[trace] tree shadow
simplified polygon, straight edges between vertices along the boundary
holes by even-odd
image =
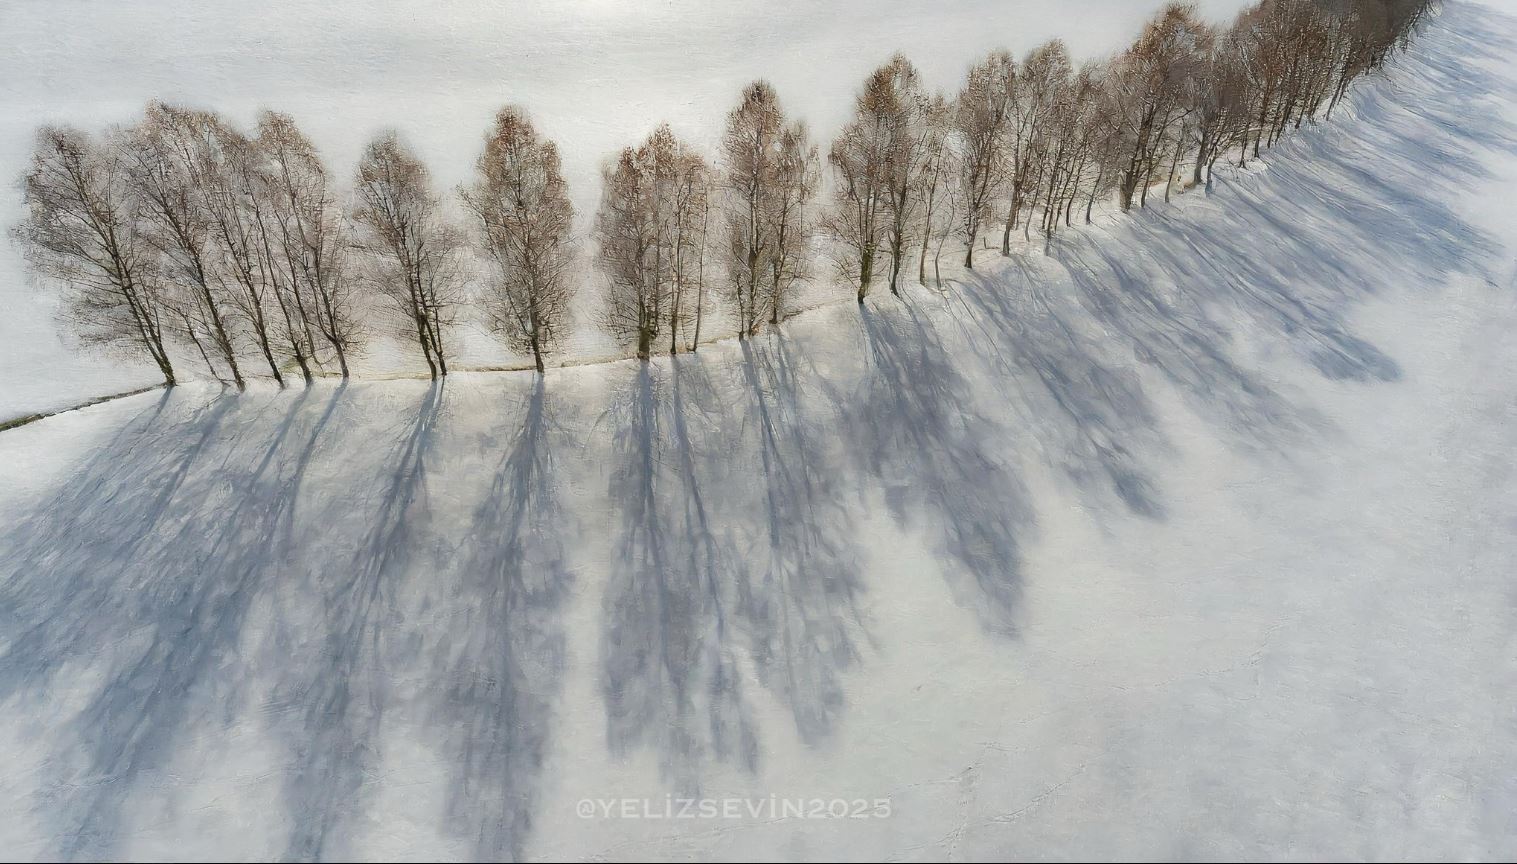
[[[378,761],[378,737],[389,685],[387,648],[404,637],[387,629],[401,624],[395,596],[430,529],[426,476],[436,426],[445,401],[442,382],[435,382],[422,395],[394,450],[384,454],[385,471],[374,510],[363,514],[367,530],[346,565],[321,568],[312,574],[320,605],[316,657],[297,667],[277,689],[273,704],[283,707],[293,759],[285,785],[285,801],[292,829],[283,859],[316,860],[334,856],[331,844],[341,828],[366,805],[365,782]],[[351,502],[339,501],[333,506],[351,506]]]
[[[709,385],[702,370],[675,363],[667,382],[657,379],[650,363],[640,363],[632,383],[616,395],[611,410],[614,466],[608,494],[620,523],[613,527],[613,556],[606,595],[602,650],[602,688],[606,703],[608,746],[621,757],[639,746],[652,746],[661,755],[664,778],[692,794],[700,789],[700,766],[709,759],[730,760],[751,771],[757,766],[758,744],[732,646],[737,623],[732,620],[733,588],[739,581],[739,560],[730,534],[715,525],[698,472],[688,414],[711,410]]]
[[[83,464],[61,480],[53,497],[35,504],[0,537],[0,609],[7,641],[0,655],[0,703],[17,694],[39,692],[62,666],[115,637],[122,622],[117,613],[127,596],[126,575],[166,517],[172,502],[236,400],[224,399],[193,407],[182,394],[167,390],[154,405],[137,413]]]
[[[762,516],[762,527],[748,545],[741,603],[760,680],[789,706],[802,740],[813,745],[827,738],[844,706],[841,672],[857,661],[856,641],[862,628],[856,599],[862,588],[854,520],[838,488],[836,455],[825,444],[827,428],[814,417],[816,406],[805,404],[787,340],[779,334],[742,343],[742,367],[749,401],[741,413],[756,426],[758,465],[744,467],[745,473],[761,480],[761,500],[745,512]],[[720,456],[730,461],[738,451],[736,447]]]
[[[197,725],[212,723],[243,698],[243,682],[224,675],[239,649],[247,612],[263,586],[265,572],[279,556],[278,542],[315,448],[343,392],[339,389],[315,413],[310,408],[311,390],[296,396],[265,441],[249,440],[254,451],[244,456],[231,438],[224,463],[190,475],[191,458],[179,462],[165,487],[176,488],[175,511],[163,522],[172,529],[150,546],[139,547],[118,596],[99,610],[120,620],[106,677],[67,726],[68,749],[59,757],[59,786],[47,808],[65,841],[62,858],[112,858],[122,834],[124,805],[158,773],[166,770],[183,738]],[[201,450],[218,423],[201,424],[192,453]],[[211,411],[226,411],[219,402]]]
[[[562,608],[574,580],[564,543],[567,516],[558,499],[557,435],[563,433],[552,420],[543,377],[536,375],[515,429],[504,429],[489,442],[488,452],[504,451],[484,498],[474,509],[460,552],[465,563],[448,599],[450,625],[442,634],[435,679],[443,692],[433,718],[453,770],[445,812],[454,829],[473,844],[472,857],[478,860],[520,860],[531,825],[548,734],[566,666]]]
[[[1029,376],[1038,385],[1028,392],[1024,424],[1032,436],[1048,439],[1066,476],[1093,501],[1100,501],[1109,493],[1130,512],[1149,519],[1162,519],[1166,512],[1158,484],[1143,460],[1168,450],[1154,410],[1135,372],[1108,363],[1101,347],[1087,332],[1080,310],[1068,308],[1068,298],[1023,268],[1014,282],[994,280],[970,271],[953,296],[976,332],[964,327],[969,343],[982,349],[993,370],[1009,380]],[[1024,268],[1026,261],[1018,255],[1013,260]]]
[[[944,573],[958,602],[975,611],[986,628],[1002,634],[1014,634],[1022,577],[1022,544],[1036,522],[1026,489],[1011,467],[997,458],[1006,431],[976,408],[970,386],[933,325],[908,301],[880,309],[865,304],[860,313],[869,364],[857,396],[832,393],[845,427],[854,433],[853,452],[860,465],[882,484],[887,504],[899,525],[907,525],[918,512],[925,518],[924,528],[945,562]]]
[[[1398,362],[1350,328],[1354,302],[1378,293],[1390,278],[1438,286],[1458,271],[1488,276],[1500,262],[1500,243],[1461,217],[1446,201],[1492,180],[1477,152],[1517,152],[1517,128],[1497,107],[1517,85],[1517,78],[1500,72],[1516,43],[1509,34],[1492,33],[1488,16],[1464,3],[1452,3],[1431,22],[1443,47],[1434,52],[1417,47],[1396,57],[1390,69],[1356,85],[1344,107],[1356,120],[1319,124],[1296,133],[1266,156],[1267,171],[1253,175],[1225,171],[1204,205],[1159,209],[1131,221],[1132,241],[1153,258],[1143,260],[1202,300],[1242,312],[1255,327],[1281,336],[1294,352],[1327,378],[1362,381],[1394,381],[1403,374]]]
[[[1068,270],[1080,303],[1107,334],[1118,336],[1133,352],[1135,359],[1156,368],[1201,416],[1208,417],[1240,442],[1262,452],[1288,453],[1322,423],[1316,413],[1285,398],[1257,373],[1244,367],[1232,356],[1230,331],[1206,312],[1202,300],[1174,283],[1169,271],[1154,266],[1150,251],[1137,246],[1118,251],[1109,243],[1079,241],[1053,244],[1055,258]]]

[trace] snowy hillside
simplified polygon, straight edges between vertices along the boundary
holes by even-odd
[[[1491,7],[1450,1],[1390,69],[1359,82],[1334,122],[1305,128],[1244,171],[1218,169],[1216,187],[1056,237],[1049,254],[985,255],[980,273],[954,272],[943,288],[810,311],[774,335],[670,359],[420,381],[365,381],[231,395],[199,384],[131,397],[0,432],[0,849],[21,858],[383,858],[975,860],[1013,858],[1496,858],[1517,856],[1517,592],[1517,338],[1517,19]],[[635,800],[662,810],[666,797],[889,800],[889,818],[583,818],[580,802]]]

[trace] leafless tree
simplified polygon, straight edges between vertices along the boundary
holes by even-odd
[[[917,203],[914,182],[922,169],[926,104],[915,67],[899,53],[870,76],[856,100],[855,115],[838,136],[828,155],[834,170],[834,205],[824,220],[825,230],[837,241],[839,274],[857,285],[859,303],[864,300],[882,262],[882,251],[890,256],[890,288],[899,295],[899,271]]]
[[[699,314],[704,282],[704,252],[708,207],[709,170],[699,154],[677,138],[667,126],[659,126],[638,148],[626,148],[606,172],[603,199],[597,220],[600,265],[610,284],[607,307],[609,327],[620,340],[635,345],[639,359],[650,357],[655,337],[667,336],[670,353],[677,353],[681,334]]]
[[[212,218],[206,203],[206,190],[211,186],[215,118],[204,112],[151,103],[142,122],[128,133],[129,176],[144,237],[157,253],[158,268],[170,290],[169,300],[190,339],[202,350],[209,367],[211,351],[203,349],[208,342],[238,388],[244,387],[231,315],[235,308],[231,290],[219,265]]]
[[[1177,123],[1190,106],[1185,91],[1209,52],[1214,33],[1197,16],[1193,6],[1172,2],[1147,24],[1136,42],[1115,61],[1112,85],[1118,96],[1116,119],[1122,134],[1124,157],[1119,170],[1119,200],[1123,210],[1129,210],[1141,187],[1140,203],[1145,203],[1149,184],[1157,165],[1175,141]]]
[[[665,284],[656,273],[664,264],[657,257],[659,244],[655,214],[650,204],[651,170],[645,165],[637,148],[623,149],[614,164],[603,171],[602,198],[596,221],[598,265],[608,280],[606,311],[608,329],[622,342],[635,344],[639,359],[649,359],[662,319]]]
[[[961,225],[961,214],[965,205],[966,187],[958,183],[946,182],[941,184],[940,195],[922,229],[933,242],[933,259],[934,285],[942,286],[941,261],[944,248],[949,238],[954,235]],[[956,163],[962,156],[950,148],[942,154],[944,175],[959,167]]]
[[[1066,226],[1070,224],[1075,201],[1080,197],[1092,165],[1099,165],[1103,138],[1102,128],[1105,124],[1097,113],[1101,104],[1100,94],[1105,74],[1105,63],[1088,63],[1072,76],[1062,76],[1056,81],[1049,111],[1043,130],[1033,148],[1041,182],[1039,194],[1042,213],[1040,226],[1045,238],[1045,252],[1062,218]],[[1030,231],[1031,215],[1030,209],[1023,231]],[[1088,181],[1098,184],[1101,172],[1097,166],[1096,176]]]
[[[430,175],[423,163],[402,144],[394,133],[383,133],[367,145],[358,167],[352,220],[355,224],[357,245],[365,254],[371,284],[388,299],[412,330],[433,378],[448,374],[445,335],[453,320],[461,281],[457,258],[461,241],[459,231],[449,223],[431,186]]]
[[[555,143],[540,137],[523,110],[509,106],[497,112],[493,129],[486,135],[484,151],[476,163],[477,182],[463,192],[463,199],[478,221],[485,248],[495,267],[486,291],[485,306],[493,328],[516,350],[530,351],[539,375],[545,370],[543,355],[555,349],[562,337],[574,291],[569,279],[573,256],[570,236],[573,214]]]
[[[1091,224],[1094,204],[1097,199],[1115,193],[1127,157],[1126,142],[1120,122],[1114,120],[1126,107],[1122,102],[1122,95],[1117,86],[1112,62],[1108,61],[1098,67],[1099,74],[1094,77],[1095,87],[1091,97],[1094,103],[1087,117],[1088,123],[1083,131],[1091,144],[1095,176],[1087,188],[1085,206],[1085,224]]]
[[[820,172],[817,148],[810,141],[809,133],[804,123],[796,122],[786,127],[780,136],[778,152],[775,161],[774,183],[766,211],[774,243],[768,270],[768,288],[766,300],[771,326],[778,327],[788,312],[794,287],[808,277],[811,245],[815,227],[811,220],[810,207],[818,186]]]
[[[1032,50],[1024,59],[1012,80],[1011,112],[1006,135],[1011,173],[1008,212],[1003,229],[1001,251],[1003,255],[1010,255],[1010,234],[1017,227],[1021,210],[1034,204],[1043,174],[1051,172],[1051,166],[1044,164],[1056,148],[1065,143],[1052,127],[1072,73],[1072,67],[1065,44],[1056,38]]]
[[[276,382],[284,384],[278,353],[287,346],[308,382],[311,377],[309,361],[279,279],[283,271],[274,261],[267,190],[269,184],[262,162],[262,153],[252,140],[212,115],[205,115],[204,124],[207,145],[202,151],[203,162],[198,192],[209,222],[213,243],[219,254],[218,269],[245,326]]]
[[[677,352],[679,336],[693,319],[694,327],[691,351],[698,346],[705,302],[706,268],[712,180],[711,168],[699,153],[676,139],[671,147],[673,171],[666,178],[672,186],[666,220],[672,254],[673,298],[669,318],[670,355]]]
[[[1194,147],[1196,155],[1192,171],[1192,185],[1200,185],[1204,174],[1209,184],[1213,163],[1233,144],[1242,141],[1247,134],[1249,114],[1249,91],[1246,71],[1243,65],[1242,44],[1234,27],[1218,38],[1200,68],[1200,76],[1191,92],[1193,101],[1190,145]]]
[[[803,123],[787,124],[776,94],[768,83],[759,81],[744,89],[741,103],[728,116],[722,147],[727,239],[725,244],[728,274],[741,339],[756,332],[766,318],[775,326],[782,320],[792,287],[806,275],[811,232],[808,209],[818,181],[817,152]]]
[[[67,312],[83,342],[123,349],[132,354],[146,353],[158,368],[167,386],[175,386],[176,377],[168,346],[167,306],[153,263],[152,249],[142,235],[135,211],[123,147],[116,136],[101,144],[74,129],[46,126],[38,131],[30,165],[21,182],[27,214],[14,231],[32,268],[64,285]]]
[[[955,217],[945,215],[958,173],[952,139],[953,123],[953,107],[940,93],[928,102],[924,116],[924,135],[921,143],[922,165],[916,176],[913,197],[920,202],[921,214],[918,229],[921,242],[918,258],[918,283],[926,285],[926,266],[930,242],[945,231],[951,231]]]
[[[886,163],[888,217],[885,228],[885,244],[890,256],[890,288],[898,296],[900,275],[909,244],[919,220],[917,215],[925,206],[925,199],[918,193],[922,190],[921,176],[926,172],[941,130],[933,128],[934,103],[923,90],[917,69],[902,55],[896,54],[877,75],[885,74],[897,108],[892,114],[892,125],[896,130]]]
[[[334,355],[343,377],[349,377],[348,355],[360,345],[362,332],[352,292],[347,253],[351,242],[319,154],[288,115],[266,111],[258,121],[258,145],[268,161],[268,186],[271,216],[277,225],[280,255],[288,272],[288,304],[295,308],[312,356],[320,358],[323,343]],[[319,342],[309,332],[313,329],[321,337]]]
[[[689,207],[690,217],[690,235],[695,247],[695,294],[694,324],[690,348],[693,353],[698,350],[705,313],[709,304],[707,289],[707,264],[710,241],[711,211],[713,199],[716,195],[714,174],[711,167],[702,163],[702,176],[699,181],[691,183]]]
[[[959,198],[963,235],[966,246],[965,266],[973,269],[973,253],[990,206],[1006,178],[1008,167],[1004,143],[1009,119],[1016,71],[1015,62],[1006,51],[992,53],[970,70],[965,86],[959,93],[955,107],[960,191]]]
[[[833,205],[824,216],[822,226],[833,242],[835,265],[841,279],[857,285],[857,301],[862,304],[879,268],[877,254],[880,244],[888,194],[884,165],[887,143],[879,123],[859,118],[846,125],[832,145],[828,158],[833,174]]]

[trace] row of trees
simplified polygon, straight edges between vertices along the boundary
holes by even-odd
[[[664,125],[607,164],[594,230],[596,270],[605,281],[604,324],[639,357],[697,348],[707,316],[720,310],[743,338],[784,320],[820,246],[861,303],[880,279],[896,294],[913,255],[921,283],[951,238],[962,243],[968,268],[990,225],[1001,227],[1000,252],[1009,255],[1014,231],[1046,242],[1082,208],[1089,223],[1096,200],[1112,197],[1123,210],[1144,205],[1157,180],[1167,200],[1184,163],[1196,185],[1230,152],[1243,164],[1292,128],[1331,113],[1354,78],[1378,66],[1428,12],[1429,0],[1264,0],[1218,30],[1181,3],[1165,7],[1121,55],[1075,67],[1061,41],[1046,42],[1020,60],[996,51],[972,67],[956,98],[927,93],[913,64],[898,54],[866,79],[850,119],[827,150],[831,200],[818,203],[823,159],[803,123],[787,118],[772,86],[756,81],[727,118],[716,165]],[[499,111],[458,208],[436,190],[425,165],[391,132],[366,147],[349,193],[341,196],[312,144],[286,115],[266,111],[249,133],[210,112],[153,103],[138,124],[95,138],[67,128],[43,128],[23,183],[29,216],[16,230],[35,269],[66,284],[81,337],[145,352],[173,385],[176,356],[193,356],[217,379],[240,387],[254,366],[279,382],[334,367],[344,375],[365,337],[374,300],[381,300],[417,346],[433,376],[447,375],[453,324],[470,299],[511,349],[532,355],[539,371],[570,328],[577,279],[573,216],[557,150],[516,107]]]

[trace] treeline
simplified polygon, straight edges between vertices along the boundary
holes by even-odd
[[[1045,240],[1113,197],[1123,210],[1144,205],[1157,183],[1167,200],[1183,166],[1198,185],[1222,158],[1244,164],[1291,129],[1330,114],[1354,78],[1378,67],[1428,12],[1431,0],[1263,0],[1220,30],[1199,19],[1192,5],[1170,4],[1117,57],[1074,66],[1062,41],[1049,41],[1019,60],[996,51],[972,67],[955,98],[926,92],[912,63],[898,54],[865,80],[851,118],[822,156],[804,124],[787,117],[772,86],[756,81],[728,115],[715,163],[663,126],[607,164],[594,230],[593,269],[604,282],[603,325],[638,357],[696,349],[715,315],[744,338],[784,321],[821,248],[861,303],[880,280],[896,294],[911,263],[924,284],[950,239],[962,245],[968,268],[986,234],[999,226],[1001,254],[1009,254],[1013,232]],[[458,208],[437,189],[422,161],[392,132],[368,143],[351,183],[342,190],[290,116],[266,111],[252,130],[239,129],[214,113],[153,102],[137,124],[96,137],[71,128],[42,128],[23,185],[28,215],[16,232],[34,269],[66,285],[68,306],[81,338],[147,354],[173,386],[178,357],[191,357],[216,379],[241,388],[250,373],[285,380],[334,370],[344,376],[371,333],[375,309],[386,306],[436,376],[447,374],[454,326],[468,306],[513,350],[532,355],[539,373],[570,329],[578,262],[570,203],[556,144],[540,136],[523,110],[504,107],[486,135],[473,182],[457,191]]]

